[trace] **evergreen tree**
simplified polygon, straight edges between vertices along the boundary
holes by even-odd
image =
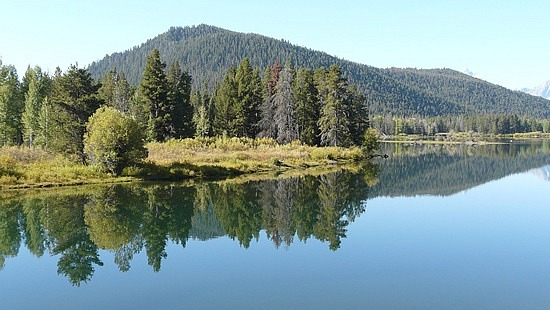
[[[349,98],[349,102],[348,104],[349,110],[348,114],[349,118],[349,126],[350,136],[351,140],[354,145],[362,145],[364,137],[366,130],[370,127],[368,108],[365,97],[359,90],[355,85],[350,85],[348,89]]]
[[[134,96],[134,90],[127,81],[124,75],[119,73],[115,67],[103,77],[101,87],[98,92],[100,97],[105,103],[106,106],[112,107],[125,114],[130,114],[132,103]]]
[[[168,86],[165,71],[166,64],[161,61],[158,49],[154,49],[148,57],[140,86],[140,91],[143,99],[149,110],[149,114],[147,128],[147,135],[149,140],[154,141],[164,141],[173,135],[172,123],[170,106],[167,99],[168,93]]]
[[[281,68],[279,61],[276,61],[274,65],[271,67],[266,68],[264,75],[264,88],[263,99],[260,108],[260,120],[258,124],[259,133],[258,134],[259,137],[266,137],[276,139],[277,137],[277,125],[275,122],[275,108],[273,102],[273,98],[275,93],[275,89],[279,79],[279,75]]]
[[[171,65],[167,76],[168,88],[168,101],[171,107],[172,113],[172,125],[176,138],[187,138],[193,136],[193,126],[192,122],[193,112],[193,108],[190,101],[191,99],[191,85],[192,79],[187,71],[182,71],[182,70],[178,61]]]
[[[18,144],[21,142],[22,128],[21,116],[23,108],[23,102],[22,102],[19,90],[20,85],[15,67],[11,65],[5,66],[4,67],[0,61],[0,146]]]
[[[215,135],[224,135],[236,136],[237,134],[234,124],[236,121],[236,114],[235,110],[237,95],[237,88],[235,79],[236,67],[230,67],[214,96],[214,109],[213,130]]]
[[[203,93],[197,90],[193,95],[191,100],[194,108],[193,121],[195,128],[195,137],[199,137],[203,138],[211,135],[211,131],[212,115],[211,103],[211,99],[207,93]]]
[[[349,121],[349,97],[347,89],[347,80],[342,77],[340,67],[333,65],[328,72],[324,73],[324,79],[320,81],[319,88],[319,92],[321,95],[321,104],[320,117],[318,123],[321,135],[320,140],[321,145],[332,146],[348,146],[351,142],[350,138]]]
[[[52,139],[50,146],[58,151],[67,153],[78,156],[83,161],[85,160],[83,149],[83,136],[87,120],[96,110],[102,102],[98,96],[99,84],[95,83],[88,71],[71,65],[66,73],[61,74],[59,69],[54,77],[52,93],[52,102],[53,106],[50,112],[51,124],[50,129],[56,132],[50,132],[51,137],[55,138],[55,144]]]
[[[262,98],[261,87],[261,82],[258,70],[251,67],[249,58],[245,58],[239,65],[235,74],[235,80],[237,88],[237,96],[234,109],[235,113],[233,128],[237,136],[242,136],[255,137],[257,132],[256,126],[260,118],[259,107]]]
[[[319,145],[319,127],[316,125],[319,118],[319,106],[317,90],[314,83],[313,75],[313,71],[309,69],[300,68],[297,73],[296,80],[294,84],[294,90],[296,101],[296,120],[298,128],[300,141],[308,145]]]

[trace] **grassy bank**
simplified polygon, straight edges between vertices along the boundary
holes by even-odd
[[[147,145],[149,156],[142,164],[125,169],[121,177],[114,177],[92,166],[82,165],[59,154],[53,154],[45,150],[20,147],[5,147],[0,149],[0,188],[42,187],[120,182],[136,180],[180,180],[192,178],[204,178],[211,179],[262,172],[280,172],[295,169],[305,169],[354,162],[364,158],[363,152],[358,148],[322,147],[314,147],[293,143],[286,145],[280,145],[270,139],[228,138],[206,138],[196,139],[173,140],[163,143],[151,143]]]

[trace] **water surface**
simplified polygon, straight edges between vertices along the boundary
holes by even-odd
[[[550,167],[550,146],[546,143],[520,143],[511,145],[467,146],[385,146],[390,158],[373,163],[319,174],[286,176],[260,181],[233,180],[192,185],[170,184],[120,185],[2,193],[0,218],[0,307],[7,309],[49,308],[116,308],[209,309],[232,308],[262,309],[469,308],[543,308],[550,303],[547,289],[550,285],[550,213],[548,202]]]

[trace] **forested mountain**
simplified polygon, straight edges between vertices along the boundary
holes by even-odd
[[[288,60],[296,67],[304,67],[313,69],[323,66],[337,65],[341,67],[343,75],[363,91],[369,103],[371,113],[375,114],[390,113],[403,116],[413,115],[426,116],[491,113],[515,114],[540,118],[550,118],[550,101],[518,92],[512,91],[449,69],[428,70],[406,69],[381,69],[348,61],[331,56],[325,53],[294,45],[288,42],[254,34],[239,33],[207,25],[201,25],[192,27],[173,27],[166,32],[140,45],[126,51],[106,56],[102,59],[91,64],[88,68],[93,77],[99,80],[110,70],[114,68],[123,73],[131,84],[137,85],[141,79],[147,58],[154,48],[159,49],[161,58],[165,60],[169,66],[177,61],[192,75],[194,89],[201,88],[213,89],[216,84],[220,83],[229,66],[237,66],[244,58],[248,57],[252,66],[263,68],[273,65],[277,60],[284,64]]]

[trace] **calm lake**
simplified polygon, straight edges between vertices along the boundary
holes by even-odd
[[[363,165],[301,175],[262,176],[262,180],[238,179],[220,182],[185,184],[135,184],[38,190],[0,192],[0,309],[7,309],[410,309],[490,309],[547,308],[550,304],[550,141],[481,146],[385,145],[383,151],[391,156]]]

